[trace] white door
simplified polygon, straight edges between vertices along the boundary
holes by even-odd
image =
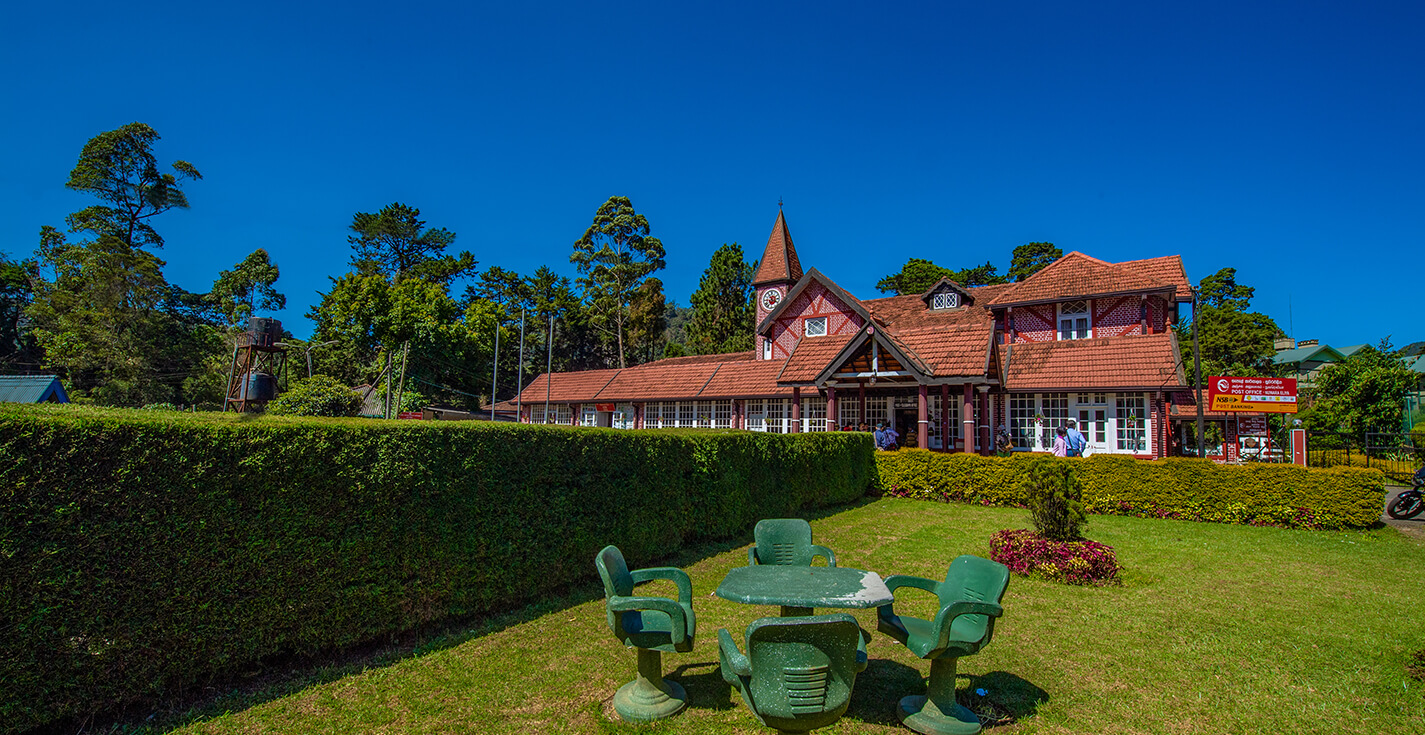
[[[1078,413],[1078,426],[1086,441],[1088,455],[1108,452],[1108,437],[1107,414],[1107,408],[1079,408]]]

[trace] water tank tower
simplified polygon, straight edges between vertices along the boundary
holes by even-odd
[[[248,321],[247,330],[238,335],[232,359],[224,408],[241,413],[251,410],[259,410],[277,395],[278,379],[286,365],[286,348],[278,346],[282,339],[282,328],[280,320],[253,316]]]

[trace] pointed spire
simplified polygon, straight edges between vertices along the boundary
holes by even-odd
[[[781,282],[797,282],[803,274],[779,201],[779,211],[752,285],[760,285]]]

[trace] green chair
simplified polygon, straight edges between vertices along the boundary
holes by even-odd
[[[789,618],[772,617],[757,619],[747,628],[745,641],[748,653],[744,655],[726,628],[718,631],[721,672],[724,680],[740,689],[744,702],[763,724],[785,733],[801,733],[833,723],[846,711],[857,673],[866,669],[867,660],[862,633],[853,615],[840,613]]]
[[[637,648],[637,678],[621,687],[614,697],[614,706],[621,718],[628,721],[649,721],[675,715],[687,705],[686,693],[679,684],[663,680],[661,672],[661,652],[691,652],[694,643],[695,618],[691,603],[692,589],[689,576],[680,569],[669,567],[652,568],[630,571],[619,549],[610,544],[596,556],[596,566],[605,589],[607,621],[616,638],[626,646]],[[672,580],[677,586],[679,600],[650,596],[633,596],[634,585],[652,580]]]
[[[1004,565],[971,555],[963,555],[952,561],[944,582],[894,574],[883,581],[892,592],[905,586],[920,589],[939,596],[939,610],[933,621],[896,615],[892,603],[878,608],[878,630],[896,639],[917,656],[931,661],[927,696],[913,695],[900,699],[898,714],[903,723],[915,731],[937,735],[969,735],[980,732],[981,724],[973,713],[956,702],[956,666],[959,657],[973,655],[989,643],[993,635],[995,619],[1004,612],[1000,603],[1009,580],[1009,571]]]
[[[806,520],[794,519],[765,519],[758,522],[754,529],[754,546],[749,549],[749,566],[761,565],[810,566],[815,556],[825,556],[829,567],[836,567],[835,555],[829,548],[814,544],[811,527]]]

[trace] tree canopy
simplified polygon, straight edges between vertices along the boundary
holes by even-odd
[[[752,350],[755,313],[752,281],[756,266],[745,261],[742,249],[737,243],[723,245],[712,254],[709,265],[700,278],[699,287],[691,296],[692,308],[691,318],[686,326],[687,340],[686,347],[696,354],[714,354]]]
[[[1268,315],[1247,311],[1255,289],[1236,283],[1235,268],[1224,268],[1200,280],[1193,318],[1198,322],[1198,346],[1203,376],[1221,375],[1266,376],[1276,374],[1277,368],[1272,361],[1275,351],[1272,343],[1283,332]],[[1180,344],[1192,345],[1191,320],[1180,320],[1176,327]],[[1189,353],[1184,360],[1189,382],[1193,381],[1191,357]]]
[[[174,174],[161,171],[151,147],[160,139],[159,134],[146,124],[136,122],[97,135],[85,144],[66,185],[70,189],[91,195],[105,203],[90,206],[69,215],[67,221],[71,232],[87,232],[98,238],[114,237],[129,247],[163,246],[164,240],[149,223],[152,217],[174,208],[186,208],[190,205],[180,183],[185,179],[202,179],[201,173],[189,162],[180,160],[171,164]]]
[[[1051,243],[1045,242],[1032,242],[1016,247],[1013,251],[1009,270],[1007,274],[1008,280],[1015,282],[1019,282],[1024,280],[1064,255],[1062,250]]]
[[[1419,376],[1409,368],[1405,359],[1395,352],[1387,337],[1377,345],[1362,348],[1342,362],[1327,364],[1321,368],[1308,392],[1311,405],[1304,414],[1303,421],[1310,428],[1356,433],[1373,431],[1382,432],[1399,431],[1403,423],[1404,399],[1416,386]]]
[[[274,288],[280,274],[278,267],[272,263],[265,249],[258,249],[234,266],[232,270],[221,271],[209,295],[230,326],[237,325],[260,309],[269,311],[285,309],[286,297]]]
[[[628,366],[629,328],[636,325],[642,333],[656,321],[661,321],[663,308],[661,282],[656,290],[644,287],[651,274],[665,267],[665,251],[662,242],[652,235],[647,219],[636,212],[629,198],[615,195],[599,207],[590,226],[581,238],[575,242],[570,260],[576,266],[590,311],[590,323],[613,340],[619,368]],[[641,307],[641,324],[633,325],[635,304]],[[652,311],[653,301],[657,301],[657,316]]]
[[[897,295],[919,295],[928,290],[942,278],[947,278],[965,287],[971,287],[1006,283],[1006,277],[999,274],[996,267],[989,261],[981,265],[959,270],[952,270],[935,264],[929,260],[918,258],[910,258],[899,272],[882,278],[877,284],[877,289],[882,292],[893,292]]]
[[[352,265],[357,271],[379,273],[393,282],[414,277],[445,285],[474,269],[477,263],[467,250],[453,256],[444,253],[456,238],[456,234],[444,228],[427,229],[425,221],[420,219],[420,210],[398,202],[388,205],[376,213],[358,212],[353,215],[348,241],[353,248]]]

